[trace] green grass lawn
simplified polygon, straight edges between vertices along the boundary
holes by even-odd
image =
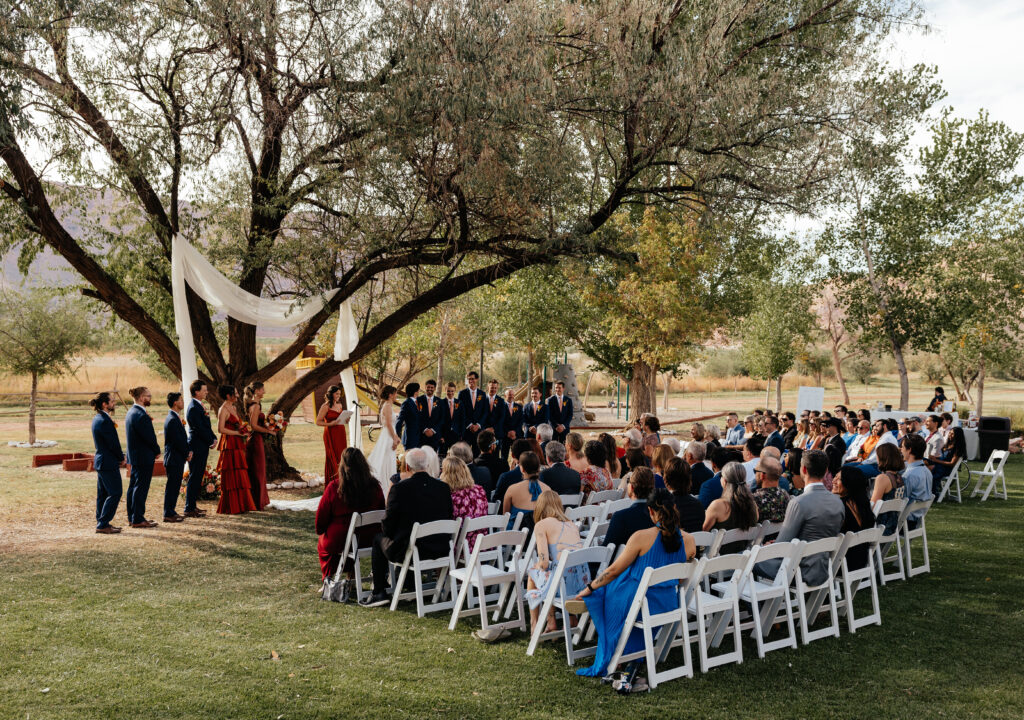
[[[11,462],[3,464],[3,515],[16,520],[23,500],[33,508],[34,524],[0,537],[0,718],[395,718],[435,716],[472,718],[769,717],[905,718],[926,717],[1021,718],[1024,714],[1024,604],[1024,551],[1021,514],[1024,503],[1024,459],[1016,455],[1009,466],[1011,500],[941,505],[928,518],[932,573],[881,589],[883,624],[790,650],[775,651],[762,662],[747,639],[745,662],[666,684],[649,695],[623,698],[593,680],[576,677],[567,666],[560,644],[543,645],[534,658],[527,658],[525,635],[492,647],[471,640],[468,620],[449,633],[446,615],[418,619],[409,604],[394,613],[323,603],[313,591],[319,582],[311,514],[274,513],[221,517],[107,537],[90,534],[91,490],[54,473],[10,475]],[[47,518],[37,497],[78,502],[74,533],[49,539]]]

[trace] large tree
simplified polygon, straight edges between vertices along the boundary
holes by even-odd
[[[853,122],[871,124],[870,112],[850,102],[851,87],[891,28],[917,15],[913,3],[900,0],[634,2],[536,3],[531,0],[411,0],[399,3],[353,0],[177,2],[173,0],[19,0],[0,19],[0,182],[7,245],[20,243],[26,256],[47,245],[82,275],[84,291],[138,331],[172,373],[180,372],[169,299],[169,248],[176,233],[193,241],[251,294],[299,299],[338,289],[329,306],[298,330],[295,340],[259,367],[254,326],[228,318],[226,342],[218,342],[209,308],[190,290],[190,317],[205,378],[237,384],[268,379],[293,362],[339,305],[383,275],[404,269],[413,275],[414,298],[368,324],[348,361],[326,361],[290,386],[273,405],[288,414],[315,385],[364,356],[418,315],[475,287],[565,255],[584,257],[607,252],[599,232],[622,206],[637,203],[704,207],[723,199],[738,205],[805,209],[832,171],[841,136]],[[109,202],[105,218],[94,216],[98,192]]]

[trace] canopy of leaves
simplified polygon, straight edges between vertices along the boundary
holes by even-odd
[[[70,300],[47,291],[37,289],[21,293],[10,290],[0,291],[0,370],[13,374],[44,376],[61,376],[75,372],[84,353],[94,342],[94,334],[81,307]]]
[[[758,303],[740,325],[744,360],[752,376],[767,379],[778,378],[790,371],[798,355],[802,350],[814,325],[814,317],[806,302],[806,294],[802,287],[775,284],[765,287],[759,295]]]

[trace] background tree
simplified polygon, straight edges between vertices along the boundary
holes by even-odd
[[[842,368],[842,363],[853,355],[845,352],[848,345],[856,344],[848,332],[845,312],[832,284],[825,281],[818,295],[814,308],[818,328],[824,335],[829,345],[832,366],[843,396],[843,404],[850,406],[850,398]]]
[[[798,354],[805,344],[815,321],[805,301],[806,292],[803,286],[768,285],[760,292],[754,307],[747,317],[742,320],[740,327],[744,358],[752,376],[767,379],[770,386],[772,380],[776,381],[776,412],[782,411],[781,379],[793,366]]]
[[[60,377],[74,372],[83,358],[83,354],[96,340],[80,305],[47,291],[37,289],[21,293],[10,290],[0,291],[0,371],[16,375],[28,375],[31,381],[28,421],[28,443],[36,443],[36,416],[39,379],[43,377]]]

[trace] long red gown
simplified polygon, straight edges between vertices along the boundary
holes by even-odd
[[[325,484],[339,479],[338,471],[342,454],[347,447],[347,433],[345,425],[325,426],[323,436],[325,448]],[[332,422],[342,414],[330,408],[326,414],[325,419],[328,423]]]
[[[239,514],[257,509],[252,496],[246,460],[246,440],[241,436],[221,434],[218,446],[220,452],[217,467],[221,477],[221,495],[218,503],[217,514]],[[242,425],[235,416],[231,416],[226,422],[227,428],[237,432]]]
[[[253,500],[259,511],[268,506],[270,502],[267,488],[266,473],[266,458],[264,448],[264,434],[254,431],[246,446],[246,454],[249,482]],[[266,416],[260,411],[257,421],[259,425],[266,427]]]

